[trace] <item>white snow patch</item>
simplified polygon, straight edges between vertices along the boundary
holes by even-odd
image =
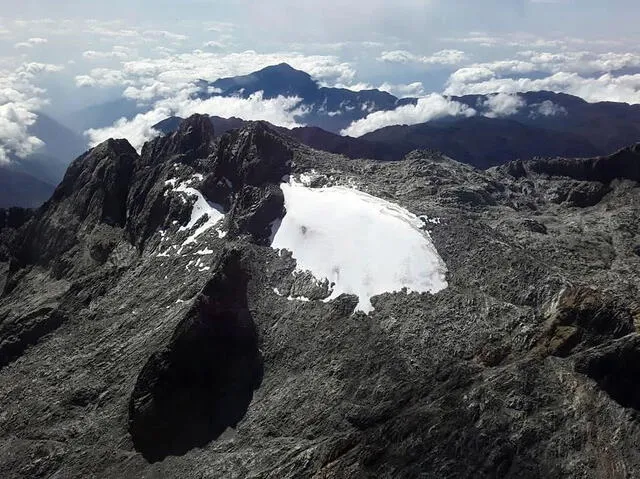
[[[367,313],[373,310],[370,298],[385,292],[411,291],[436,293],[448,286],[445,278],[446,266],[436,250],[428,234],[422,230],[423,222],[415,215],[397,205],[354,189],[338,186],[322,188],[308,188],[294,181],[280,185],[285,197],[286,214],[274,235],[272,243],[273,248],[290,250],[297,262],[297,271],[310,271],[316,278],[327,279],[334,284],[332,293],[327,300],[333,299],[344,293],[357,295],[360,299],[356,309]]]
[[[441,223],[441,219],[439,218],[430,218],[427,216],[419,216],[421,217],[418,217],[426,223],[428,223],[436,225],[440,225]]]
[[[214,251],[205,247],[205,248],[196,252],[195,254],[200,255],[210,255],[214,253]]]
[[[289,296],[285,298],[290,301],[296,301],[307,302],[312,301],[308,298],[303,296],[293,296],[289,295]],[[277,287],[273,287],[273,292],[277,295],[281,297],[285,297],[284,293],[282,293]]]
[[[190,231],[203,216],[207,215],[207,220],[191,234],[183,244],[185,246],[195,242],[197,237],[220,222],[224,217],[224,212],[221,205],[207,201],[199,191],[193,188],[180,184],[174,191],[184,193],[189,196],[196,196],[196,201],[192,208],[191,217],[189,223],[185,226],[179,228],[179,231]],[[224,237],[224,233],[218,229],[217,232],[220,238]]]
[[[293,301],[309,302],[312,301],[308,298],[303,296],[298,296],[294,297],[292,296],[288,296],[286,300]]]
[[[318,177],[318,172],[314,169],[311,170],[307,172],[299,174],[299,178],[301,182],[304,186],[310,186],[313,181]]]

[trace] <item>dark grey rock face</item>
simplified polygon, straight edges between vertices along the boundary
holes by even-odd
[[[196,447],[203,447],[220,436],[229,427],[236,427],[247,411],[255,389],[259,387],[263,374],[262,358],[258,346],[258,336],[247,305],[247,280],[237,252],[223,253],[217,274],[207,284],[186,316],[177,326],[166,350],[152,354],[140,373],[129,402],[129,428],[135,448],[151,461],[161,460],[170,455],[181,455]]]
[[[179,131],[148,143],[139,156],[126,142],[106,141],[73,164],[53,198],[31,217],[15,211],[0,229],[0,478],[160,477],[213,478],[518,477],[633,477],[640,474],[638,418],[639,296],[640,193],[634,149],[576,165],[574,160],[536,160],[480,171],[433,152],[419,151],[394,164],[349,159],[305,148],[261,122],[216,138],[206,117],[194,117],[182,122]],[[282,176],[314,172],[313,186],[349,185],[397,204],[424,218],[425,227],[448,268],[448,288],[436,294],[386,293],[372,298],[373,313],[354,312],[359,298],[347,294],[326,302],[328,284],[295,272],[295,258],[269,248],[269,236],[283,214]],[[226,210],[225,220],[194,238],[194,231],[209,219],[203,217],[187,232],[196,198],[177,189],[186,184]]]

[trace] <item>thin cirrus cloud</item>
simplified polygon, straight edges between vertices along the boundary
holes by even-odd
[[[425,56],[417,55],[405,50],[385,51],[380,55],[379,60],[384,62],[405,64],[410,63],[414,63],[428,65],[457,65],[462,63],[468,59],[467,54],[460,50],[449,49],[443,50]]]
[[[32,48],[38,45],[42,45],[48,43],[48,39],[39,37],[33,37],[23,42],[19,42],[14,45],[15,48]]]
[[[88,50],[83,52],[82,57],[87,60],[91,61],[118,60],[124,60],[129,59],[133,56],[135,56],[135,50],[129,47],[116,45],[109,51],[102,51]]]

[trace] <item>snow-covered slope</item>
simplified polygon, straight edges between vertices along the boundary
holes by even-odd
[[[354,189],[338,186],[319,188],[310,188],[292,180],[281,185],[285,200],[286,214],[273,237],[272,248],[290,250],[297,262],[297,271],[309,271],[320,280],[327,279],[334,284],[330,300],[344,293],[357,295],[360,299],[356,309],[367,313],[374,309],[370,300],[373,296],[386,292],[397,292],[405,288],[409,291],[434,293],[446,288],[446,265],[439,255],[427,232],[422,230],[424,223],[416,216],[397,205]]]

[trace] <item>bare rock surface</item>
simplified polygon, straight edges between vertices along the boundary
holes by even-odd
[[[177,132],[146,144],[140,155],[123,140],[109,140],[76,160],[51,200],[34,213],[0,213],[0,478],[200,478],[633,477],[640,475],[639,382],[640,197],[637,147],[594,160],[541,159],[480,171],[434,152],[418,151],[395,163],[348,159],[304,147],[262,123],[252,123],[216,139],[208,118],[196,116],[182,122]],[[419,217],[448,268],[447,288],[435,294],[396,292],[375,296],[371,313],[354,312],[359,298],[347,294],[326,302],[328,285],[294,273],[295,258],[269,247],[271,228],[285,212],[279,184],[285,176],[310,178],[312,187],[346,185],[400,205]],[[219,223],[193,236],[210,218],[192,215],[198,198],[190,189],[201,192],[204,204],[217,205],[225,215]]]

